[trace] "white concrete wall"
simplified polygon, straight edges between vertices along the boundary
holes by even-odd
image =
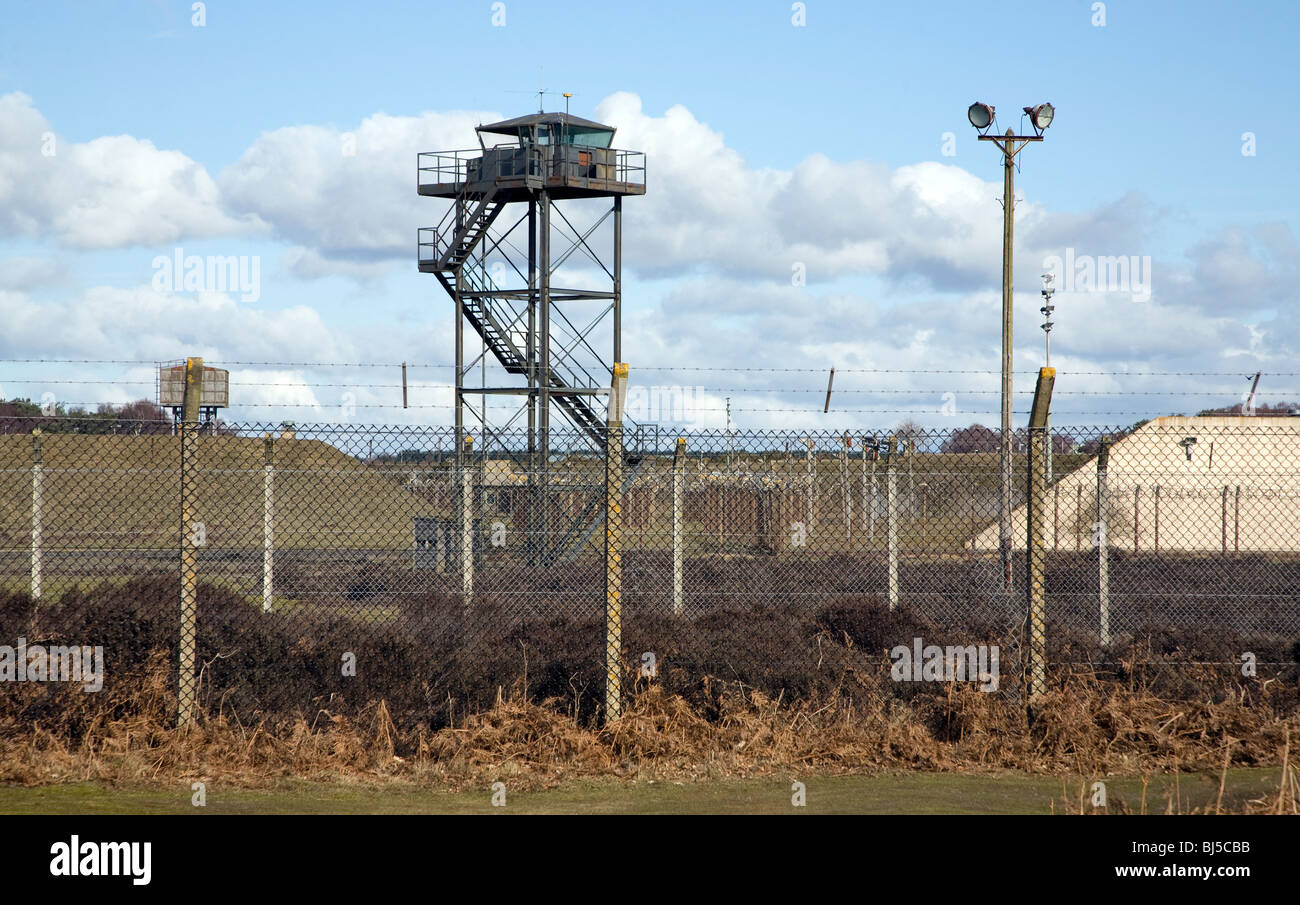
[[[1213,552],[1300,552],[1300,417],[1194,417],[1172,416],[1159,418],[1111,445],[1108,472],[1108,545],[1113,549],[1134,551],[1136,510],[1136,550],[1143,552],[1164,551]],[[1095,521],[1097,463],[1095,457],[1081,468],[1059,479],[1047,493],[1045,539],[1049,550],[1092,549],[1092,526]],[[1013,537],[1017,550],[1024,550],[1027,528],[1024,505],[1013,511]],[[993,522],[976,537],[977,550],[997,550],[998,526]],[[1181,439],[1196,437],[1189,461]]]

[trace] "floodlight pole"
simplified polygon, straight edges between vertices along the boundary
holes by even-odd
[[[1014,159],[1029,141],[1042,141],[1042,136],[1017,136],[1009,127],[1005,135],[979,135],[978,140],[994,142],[1002,152],[1004,164],[1002,294],[1001,381],[1001,441],[1000,450],[1001,494],[999,544],[1003,566],[1005,588],[1009,593],[1012,589],[1012,414],[1011,410],[1013,349],[1013,234],[1014,212]]]

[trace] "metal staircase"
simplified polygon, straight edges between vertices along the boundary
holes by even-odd
[[[457,172],[464,185],[437,227],[420,229],[418,260],[420,271],[433,273],[449,296],[459,300],[459,311],[482,340],[486,349],[507,373],[528,378],[529,372],[528,299],[519,292],[505,292],[493,281],[484,261],[492,247],[489,231],[507,202],[496,186],[477,192],[469,190],[474,183]],[[587,344],[580,331],[573,329],[573,340],[551,344],[547,373],[540,374],[541,362],[533,358],[534,374],[554,391],[551,400],[594,452],[603,455],[608,447],[604,409],[595,407],[593,398],[610,385],[610,374],[601,372],[598,380],[582,364],[575,352]],[[538,488],[546,517],[554,525],[541,533],[538,551],[543,565],[569,561],[593,544],[603,520],[604,481],[560,483]],[[632,452],[645,444],[644,429],[624,417],[624,433],[629,466],[622,481],[626,490],[640,471],[642,459]],[[586,497],[572,514],[551,497],[556,493],[577,491]],[[462,222],[456,223],[457,211],[464,212]]]
[[[497,361],[510,374],[528,376],[528,359],[523,349],[527,342],[527,332],[521,325],[526,322],[526,301],[522,310],[515,307],[520,300],[501,294],[480,260],[473,257],[504,205],[493,200],[497,190],[481,194],[465,191],[437,227],[432,229],[433,241],[421,243],[421,269],[435,274],[443,288],[454,300],[457,296],[456,273],[460,272],[463,314]],[[552,349],[549,372],[541,377],[552,388],[559,391],[581,389],[584,393],[558,392],[551,397],[573,426],[590,439],[596,449],[603,450],[606,444],[604,415],[593,408],[588,399],[592,392],[608,385],[608,378],[598,381],[572,356],[558,346]],[[472,208],[459,229],[451,230],[449,221],[461,204]],[[451,234],[444,244],[440,236]],[[635,431],[636,426],[628,422],[626,426]],[[432,248],[427,257],[423,250]]]
[[[455,231],[438,261],[437,266],[438,271],[454,270],[466,261],[481,241],[503,208],[504,204],[493,202],[496,191],[495,187],[480,197],[477,205],[469,214],[459,229]],[[448,217],[455,212],[457,205],[453,205],[448,212]],[[463,193],[463,198],[470,193]]]

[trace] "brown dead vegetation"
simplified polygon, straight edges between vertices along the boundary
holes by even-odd
[[[372,783],[396,780],[456,788],[506,779],[525,789],[591,776],[692,779],[787,772],[988,771],[1004,769],[1089,776],[1188,770],[1216,772],[1228,765],[1282,765],[1290,783],[1275,802],[1259,802],[1259,810],[1294,810],[1297,792],[1291,739],[1300,738],[1300,719],[1285,697],[1212,694],[1209,686],[1198,700],[1173,700],[1086,674],[1068,675],[1041,705],[1031,726],[1013,699],[957,683],[935,686],[904,700],[849,686],[824,701],[785,701],[740,682],[705,679],[692,702],[643,682],[618,720],[603,726],[582,726],[559,699],[533,703],[521,690],[501,691],[494,706],[439,730],[399,728],[382,700],[348,714],[327,711],[248,721],[217,703],[189,730],[174,729],[175,698],[162,650],[149,659],[133,694],[87,695],[66,686],[10,686],[0,722],[0,782],[27,784],[80,781],[123,783],[216,780],[256,787],[287,779]],[[15,719],[19,697],[53,694],[43,711],[59,718],[28,724]]]

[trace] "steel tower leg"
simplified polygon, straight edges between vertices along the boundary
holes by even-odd
[[[456,481],[460,481],[460,469],[465,465],[463,452],[464,426],[463,395],[464,391],[464,309],[462,267],[458,266],[455,271],[454,323],[454,369],[455,373],[454,396],[455,461],[457,469]],[[456,229],[459,233],[465,212],[463,202],[459,198],[456,202]]]
[[[538,193],[539,223],[537,252],[538,264],[539,334],[537,338],[540,363],[537,394],[539,455],[538,477],[540,482],[541,538],[543,546],[548,548],[552,531],[549,487],[551,371],[550,300],[551,266],[550,262],[551,200],[547,191],[543,189]]]
[[[615,196],[613,204],[613,290],[614,295],[612,311],[613,317],[613,363],[623,362],[621,347],[621,272],[622,200],[621,196]]]

